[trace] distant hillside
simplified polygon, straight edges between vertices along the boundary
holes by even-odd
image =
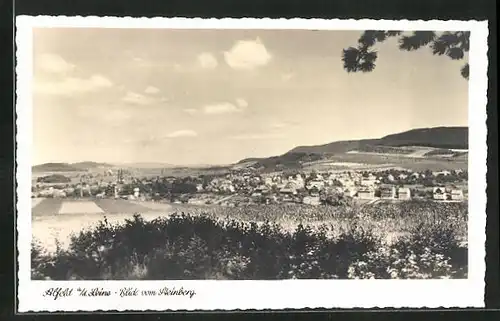
[[[35,172],[64,172],[77,171],[81,171],[81,169],[76,167],[74,167],[67,163],[43,163],[45,164],[36,165],[32,167],[32,171]]]
[[[71,163],[46,163],[38,165],[33,166],[32,169],[33,172],[62,172],[83,171],[87,171],[91,169],[100,168],[110,168],[114,166],[106,163],[101,163],[86,161],[83,162]]]
[[[435,128],[426,128],[416,129],[400,133],[390,135],[377,139],[342,141],[335,142],[323,145],[309,146],[300,146],[293,149],[288,153],[303,153],[332,154],[345,153],[349,151],[366,149],[372,146],[391,146],[395,147],[406,146],[423,146],[447,149],[468,149],[468,127],[437,127]]]
[[[175,165],[166,163],[146,162],[139,162],[135,163],[126,163],[118,164],[115,166],[122,167],[130,168],[143,169],[154,169],[169,168],[173,168],[180,167]]]
[[[288,153],[278,156],[271,157],[267,158],[252,158],[252,161],[245,160],[252,163],[251,167],[257,169],[261,169],[269,171],[281,170],[286,169],[297,169],[301,168],[303,163],[316,161],[322,159],[322,155],[313,153],[293,152],[288,152]]]
[[[85,162],[72,163],[71,166],[76,168],[83,169],[105,168],[108,168],[113,167],[115,166],[107,163],[92,162],[90,161],[83,161]]]
[[[446,156],[450,153],[443,151],[448,150],[468,150],[468,127],[437,127],[435,128],[424,128],[411,130],[404,132],[390,135],[377,139],[371,139],[340,141],[322,145],[297,147],[282,155],[266,158],[247,158],[238,162],[237,165],[244,166],[267,171],[272,171],[286,169],[297,169],[302,167],[304,163],[327,159],[336,155],[346,155],[350,152],[354,152],[384,155],[410,155],[418,154],[417,148],[429,147],[429,150],[419,152],[426,154],[419,157]],[[451,151],[452,157],[459,157],[465,155],[466,158],[467,153]],[[438,149],[439,152],[427,153],[433,149]]]

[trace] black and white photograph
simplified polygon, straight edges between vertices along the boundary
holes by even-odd
[[[104,25],[107,18],[96,18],[87,26],[83,17],[72,26],[67,22],[46,27],[41,23],[26,27],[26,46],[18,45],[19,67],[26,57],[25,75],[18,78],[26,96],[18,99],[18,198],[26,212],[19,213],[18,223],[25,261],[24,281],[48,290],[50,283],[90,282],[107,298],[106,281],[165,283],[172,293],[193,302],[202,290],[195,290],[198,281],[240,281],[233,288],[256,281],[285,281],[292,285],[351,280],[359,286],[374,281],[434,280],[437,294],[447,287],[436,282],[451,282],[450,292],[471,280],[479,281],[477,289],[484,285],[484,247],[486,148],[485,109],[486,101],[486,24],[441,25],[388,22],[336,28],[334,23],[301,21],[298,25],[268,20],[269,27],[261,27],[255,18],[252,27],[199,24],[190,28],[188,18],[178,25],[169,18],[163,26],[144,23]],[[270,300],[275,282],[259,288]],[[158,296],[154,286],[141,295]],[[336,287],[335,283],[324,283],[323,287]],[[387,283],[371,283],[375,289]]]

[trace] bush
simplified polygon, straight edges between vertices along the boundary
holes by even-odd
[[[54,254],[47,253],[35,243],[32,250],[32,278],[39,279],[65,280],[70,279],[94,280],[103,279],[272,279],[308,278],[416,278],[465,277],[467,262],[466,247],[459,246],[458,235],[452,223],[446,225],[438,220],[424,222],[407,235],[388,245],[371,230],[359,224],[364,216],[351,218],[351,225],[334,238],[330,234],[332,227],[322,225],[315,229],[301,223],[291,232],[285,231],[282,226],[267,221],[259,224],[253,222],[247,223],[229,218],[223,219],[206,216],[174,215],[168,218],[160,218],[146,222],[138,213],[120,225],[114,225],[104,220],[96,227],[72,236],[68,249],[58,248]]]

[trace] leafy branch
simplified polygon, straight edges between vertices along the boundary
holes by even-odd
[[[392,37],[399,37],[399,50],[412,51],[417,50],[423,47],[429,47],[434,55],[445,55],[454,60],[460,60],[464,58],[470,47],[470,32],[466,31],[449,32],[445,32],[439,35],[432,31],[416,31],[409,35],[403,35],[403,31],[385,31],[367,30],[360,36],[357,46],[343,49],[342,58],[344,69],[348,72],[370,72],[375,69],[378,56],[378,52],[372,48],[378,43],[380,43]],[[469,64],[465,63],[461,70],[461,74],[465,79],[469,79]]]

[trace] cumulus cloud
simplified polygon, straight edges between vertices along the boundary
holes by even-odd
[[[70,96],[75,94],[86,93],[104,89],[112,87],[113,83],[108,79],[101,75],[96,74],[88,78],[67,77],[62,80],[58,81],[35,81],[35,91],[41,93],[53,95]]]
[[[195,137],[198,135],[195,131],[191,130],[179,130],[168,134],[168,135],[164,136],[167,138],[171,138],[188,137]]]
[[[245,99],[240,98],[236,99],[236,101],[237,105],[241,108],[245,108],[248,106],[248,102]]]
[[[219,103],[207,105],[203,107],[203,110],[205,114],[222,114],[240,112],[241,108],[233,104],[228,102],[223,102],[225,103]]]
[[[148,94],[155,94],[160,92],[161,91],[157,88],[153,86],[148,86],[145,90],[144,92]]]
[[[241,40],[234,44],[232,48],[228,51],[224,52],[224,57],[226,62],[230,67],[234,69],[245,70],[250,70],[267,64],[271,60],[271,56],[264,45],[258,37],[256,40]]]
[[[122,102],[123,101],[130,104],[141,105],[147,105],[153,103],[155,100],[150,97],[137,93],[133,92],[127,92],[125,96],[122,98]]]
[[[197,56],[198,62],[202,68],[207,69],[214,69],[216,68],[218,64],[217,60],[214,56],[214,55],[208,52],[204,52]]]
[[[59,55],[51,54],[44,54],[39,57],[37,62],[37,66],[39,66],[41,70],[50,73],[62,74],[70,72],[75,69],[75,65],[69,63]]]

